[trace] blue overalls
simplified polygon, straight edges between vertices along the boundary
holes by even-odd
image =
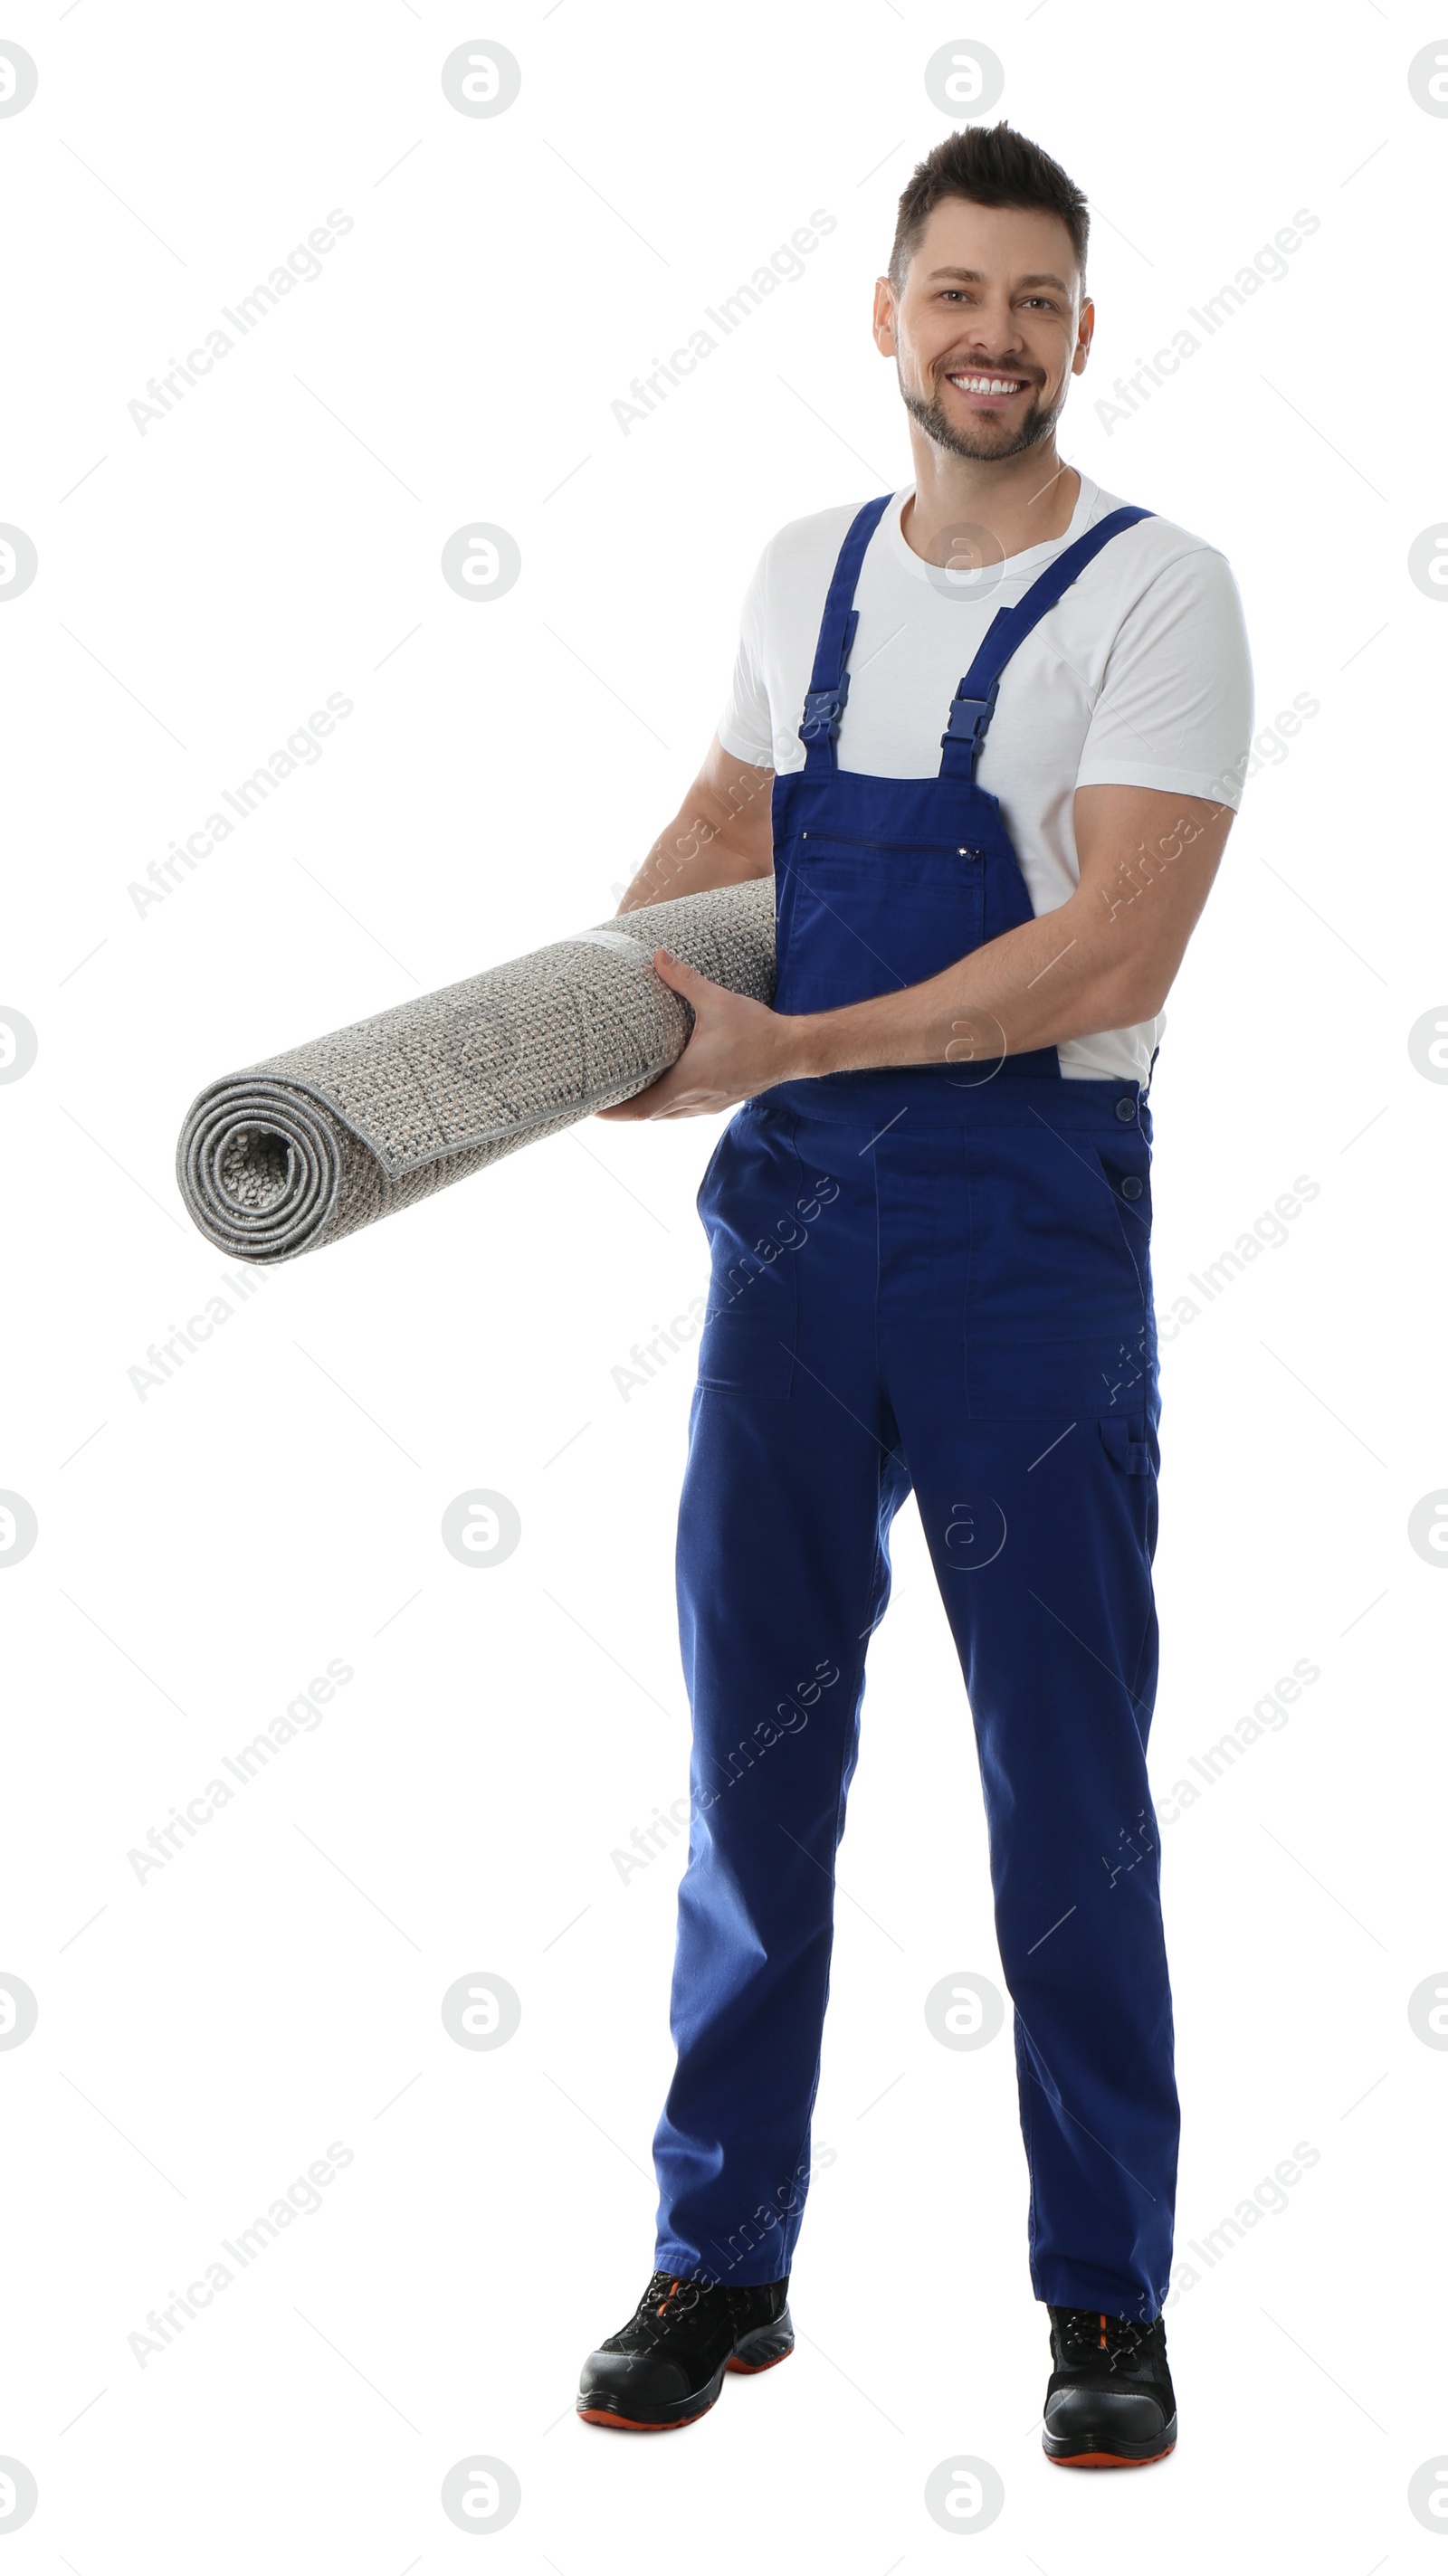
[[[999,1952],[1012,1999],[1035,2296],[1150,2321],[1169,2283],[1178,2122],[1156,1828],[1144,1759],[1156,1682],[1157,1347],[1149,1262],[1151,1121],[1142,1084],[1063,1077],[1055,1047],[1002,1056],[974,1033],[947,1062],[786,1082],[746,1101],[719,1139],[697,1197],[713,1256],[677,1539],[681,1645],[694,1722],[690,1856],[681,1888],[671,2021],[678,2063],[655,2138],[661,2270],[750,2285],[788,2274],[805,2198],[831,1952],[835,1857],[856,1757],[867,1642],[889,1599],[889,1525],[912,1486],[965,1678],[983,1781]],[[844,540],[826,602],[801,734],[807,761],[773,786],[780,1012],[809,1013],[919,983],[1034,914],[999,805],[973,778],[1003,667],[1022,639],[1119,530],[1150,514],[1118,509],[1055,558],[1016,606],[998,613],[950,707],[938,776],[903,780],[841,770],[836,760],[860,562],[889,496],[862,508]]]

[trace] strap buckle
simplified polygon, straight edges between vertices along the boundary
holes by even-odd
[[[986,699],[974,699],[958,695],[951,701],[946,732],[941,737],[942,749],[954,742],[964,743],[972,754],[972,769],[982,747],[984,736],[994,711],[999,685],[997,680]]]
[[[823,738],[833,741],[838,735],[842,714],[849,693],[850,673],[844,670],[836,684],[826,688],[807,692],[804,705],[804,719],[798,730],[801,739],[807,744]]]

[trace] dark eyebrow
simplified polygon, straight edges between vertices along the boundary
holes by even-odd
[[[953,278],[972,283],[988,283],[983,273],[962,267],[946,266],[928,272],[931,278]],[[1071,291],[1062,279],[1048,272],[1025,277],[1017,281],[1018,288],[1046,286],[1054,287],[1064,295]]]

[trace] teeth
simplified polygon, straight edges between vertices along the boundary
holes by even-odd
[[[950,380],[962,389],[991,394],[1003,394],[1012,393],[1020,389],[1021,380],[990,378],[971,376],[953,375]]]

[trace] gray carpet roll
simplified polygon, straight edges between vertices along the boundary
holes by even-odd
[[[652,968],[652,950],[663,944],[714,982],[768,1003],[775,987],[773,877],[652,904],[209,1083],[188,1112],[177,1148],[177,1184],[197,1228],[227,1256],[262,1264],[288,1260],[374,1222],[540,1138],[642,1091],[678,1059],[692,1030],[694,1013]]]

